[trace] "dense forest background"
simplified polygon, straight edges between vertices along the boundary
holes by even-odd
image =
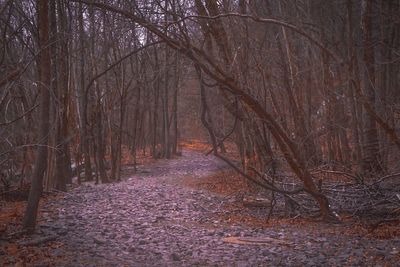
[[[169,158],[180,154],[180,141],[196,139],[208,141],[212,146],[212,153],[224,160],[244,177],[270,192],[280,195],[294,205],[300,205],[297,195],[313,198],[324,220],[336,220],[337,200],[354,205],[341,208],[362,213],[381,208],[377,203],[394,203],[398,201],[392,184],[399,181],[400,138],[399,133],[400,101],[400,1],[354,0],[275,0],[113,0],[95,1],[87,0],[23,1],[1,0],[0,5],[0,111],[0,162],[2,189],[5,193],[16,185],[30,188],[29,202],[24,224],[28,228],[34,225],[41,190],[54,188],[65,191],[76,175],[78,183],[89,181],[104,183],[121,180],[121,166],[130,163],[136,167],[138,155],[149,154],[155,158]],[[345,189],[328,187],[328,177],[332,176],[350,179],[352,186],[364,190],[337,198],[333,193]]]

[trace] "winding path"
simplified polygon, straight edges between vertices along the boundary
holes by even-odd
[[[40,229],[42,235],[56,235],[63,246],[52,250],[51,254],[53,258],[58,258],[59,266],[219,266],[265,266],[342,265],[346,263],[353,265],[368,265],[369,257],[383,257],[384,261],[398,263],[399,240],[376,241],[358,237],[346,237],[334,233],[327,236],[319,230],[290,228],[290,226],[276,226],[264,229],[223,221],[224,205],[232,199],[201,190],[186,187],[180,182],[187,177],[201,178],[225,168],[225,164],[210,156],[206,157],[197,152],[184,151],[183,156],[177,159],[159,161],[142,169],[125,181],[119,183],[103,185],[88,185],[77,187],[68,193],[43,207]],[[223,242],[225,237],[241,237],[262,238],[262,244],[239,244]]]

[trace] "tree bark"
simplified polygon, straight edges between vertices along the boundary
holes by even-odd
[[[363,44],[363,59],[365,67],[364,78],[364,88],[366,99],[371,106],[375,107],[375,100],[376,94],[375,89],[376,85],[375,80],[375,51],[373,41],[374,22],[376,14],[376,0],[363,0],[363,12],[362,16],[363,36],[364,39]],[[383,171],[382,161],[380,151],[377,127],[376,126],[376,120],[370,112],[365,111],[364,115],[365,119],[363,153],[363,170],[366,174],[379,172]]]
[[[48,134],[50,127],[49,120],[51,77],[51,64],[49,42],[49,29],[48,6],[48,0],[38,0],[37,3],[38,25],[39,31],[39,47],[41,51],[38,58],[38,70],[39,76],[38,87],[40,94],[40,110],[39,133],[39,145],[37,151],[34,170],[31,182],[31,188],[29,194],[28,201],[23,221],[23,228],[29,232],[33,232],[36,225],[36,221],[39,202],[43,188],[43,176],[47,165],[48,147]]]
[[[85,58],[84,29],[83,12],[82,3],[79,3],[79,30],[80,52],[79,56],[80,72],[80,85],[79,100],[80,122],[81,126],[80,131],[81,153],[84,159],[84,164],[85,178],[88,182],[93,180],[91,163],[90,155],[89,138],[89,133],[87,129],[87,124],[88,96],[88,92],[86,92],[85,81]]]

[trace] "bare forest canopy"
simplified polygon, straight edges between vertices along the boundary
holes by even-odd
[[[211,153],[222,159],[243,176],[269,192],[275,193],[303,208],[302,200],[310,198],[324,219],[337,221],[338,199],[353,204],[347,211],[364,213],[375,207],[368,198],[373,194],[374,200],[399,205],[400,163],[400,0],[307,0],[301,1],[273,0],[86,0],[24,1],[0,0],[0,163],[2,187],[6,191],[15,185],[30,186],[29,200],[24,222],[26,229],[35,226],[38,203],[43,186],[64,191],[75,176],[79,182],[90,181],[105,183],[121,180],[121,167],[125,164],[137,165],[138,155],[149,154],[154,158],[170,158],[181,153],[180,146],[181,141],[196,139],[208,141],[212,146]],[[331,175],[348,179],[347,185],[332,184]],[[344,188],[352,192],[351,197],[334,195]],[[228,143],[236,153],[226,153]]]

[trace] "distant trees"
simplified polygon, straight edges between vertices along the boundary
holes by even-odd
[[[256,173],[264,173],[272,161],[270,147],[277,147],[291,169],[303,182],[305,190],[316,199],[325,218],[332,217],[327,199],[319,192],[310,170],[324,162],[334,169],[339,168],[348,171],[362,172],[368,175],[384,171],[388,166],[381,159],[381,144],[384,137],[379,135],[376,127],[378,122],[385,129],[386,122],[379,119],[376,94],[379,89],[375,86],[376,64],[374,43],[377,17],[383,16],[382,7],[375,0],[347,4],[348,10],[339,9],[336,2],[308,1],[290,7],[286,1],[219,2],[212,0],[194,1],[195,10],[182,8],[190,2],[180,1],[181,5],[158,5],[165,13],[172,14],[170,21],[170,30],[166,32],[160,29],[162,22],[140,14],[121,9],[111,4],[95,2],[94,6],[122,16],[141,25],[163,40],[172,48],[182,53],[194,63],[201,78],[204,105],[208,110],[207,100],[211,96],[204,96],[205,88],[218,88],[218,93],[210,93],[214,96],[223,98],[225,108],[231,115],[230,124],[239,139],[238,143],[246,176],[254,176],[251,170],[257,168]],[[202,115],[215,146],[219,146],[225,137],[218,138],[218,132],[226,132],[215,125],[213,111],[208,111]],[[359,40],[364,40],[361,50],[354,44]],[[146,2],[137,2],[139,10]],[[392,1],[397,8],[399,1]],[[269,19],[278,15],[281,19]],[[271,182],[262,179],[261,184]],[[362,168],[356,167],[360,161]],[[345,16],[348,20],[339,20]],[[349,164],[352,158],[355,164]]]
[[[54,188],[65,191],[74,174],[78,176],[78,182],[95,180],[104,183],[121,178],[122,153],[126,157],[130,152],[135,164],[138,151],[145,153],[147,148],[154,158],[169,157],[178,152],[178,94],[182,64],[177,64],[180,56],[176,52],[169,50],[146,29],[135,27],[91,6],[64,0],[30,2],[0,1],[1,21],[1,70],[7,74],[1,78],[0,153],[3,184],[8,186],[19,178],[22,186],[32,177],[31,194],[24,222],[25,228],[33,228],[42,184],[48,189]],[[127,2],[120,5],[129,9],[132,3]],[[32,155],[36,148],[36,157]]]

